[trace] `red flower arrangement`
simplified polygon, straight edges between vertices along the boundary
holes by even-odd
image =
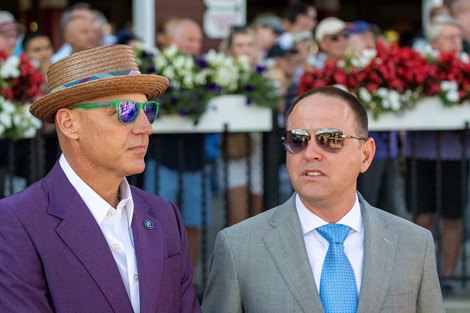
[[[7,138],[18,139],[28,137],[33,137],[36,133],[37,129],[41,127],[41,122],[33,117],[29,112],[29,106],[36,98],[42,95],[41,88],[43,84],[43,77],[23,55],[19,57],[12,56],[8,58],[4,51],[0,51],[0,138]]]
[[[439,96],[445,105],[461,103],[470,94],[470,64],[462,61],[454,54],[442,54],[432,58],[423,56],[418,52],[408,47],[400,47],[396,45],[388,45],[382,42],[378,42],[375,51],[359,57],[349,56],[343,59],[335,59],[327,61],[322,69],[312,68],[306,71],[300,79],[299,92],[304,92],[309,89],[327,85],[340,85],[358,96],[370,112],[377,118],[382,112],[393,111],[403,111],[412,107],[421,96]]]

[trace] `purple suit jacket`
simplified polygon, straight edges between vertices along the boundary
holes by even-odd
[[[71,312],[128,313],[133,312],[127,293],[109,247],[99,227],[91,213],[66,177],[57,162],[51,172],[43,179],[16,195],[0,200],[0,312],[21,313]],[[188,251],[187,235],[178,209],[165,200],[131,186],[135,206],[132,227],[139,277],[141,313],[201,312],[192,282],[193,270]],[[143,225],[146,220],[153,221],[154,227],[150,230]]]

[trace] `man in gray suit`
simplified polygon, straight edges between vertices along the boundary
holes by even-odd
[[[286,126],[288,130],[282,139],[287,152],[286,164],[295,193],[286,203],[219,232],[213,253],[208,284],[202,304],[204,313],[222,313],[353,312],[375,313],[380,312],[444,312],[441,292],[437,273],[433,238],[429,231],[410,222],[369,205],[356,190],[357,176],[368,169],[375,153],[375,144],[372,138],[368,138],[367,114],[360,102],[352,94],[335,87],[323,87],[309,91],[296,99],[286,114]],[[332,285],[330,254],[338,246],[346,264],[332,275],[337,276],[350,271],[348,288],[353,288],[353,300],[339,308],[331,308],[331,302],[341,302],[346,297],[342,277]],[[331,246],[321,230],[332,225],[346,228],[344,244],[334,241]]]

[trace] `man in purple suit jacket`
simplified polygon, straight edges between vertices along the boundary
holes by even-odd
[[[41,312],[95,312],[99,313],[166,312],[201,312],[192,282],[193,270],[188,251],[187,235],[178,209],[167,201],[129,185],[125,177],[143,172],[145,167],[144,158],[152,128],[151,124],[158,113],[158,103],[150,101],[165,91],[169,81],[161,76],[139,74],[133,50],[129,46],[117,45],[96,48],[74,54],[52,65],[48,73],[49,93],[35,102],[30,109],[32,114],[43,121],[54,122],[63,154],[49,174],[43,179],[16,195],[0,200],[0,312]]]

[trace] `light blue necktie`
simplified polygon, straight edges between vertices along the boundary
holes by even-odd
[[[340,224],[328,224],[317,228],[317,230],[329,243],[329,247],[323,265],[320,282],[320,296],[324,309],[325,313],[356,313],[357,309],[357,291],[354,273],[353,269],[347,257],[344,252],[344,241],[349,233],[350,227]]]

